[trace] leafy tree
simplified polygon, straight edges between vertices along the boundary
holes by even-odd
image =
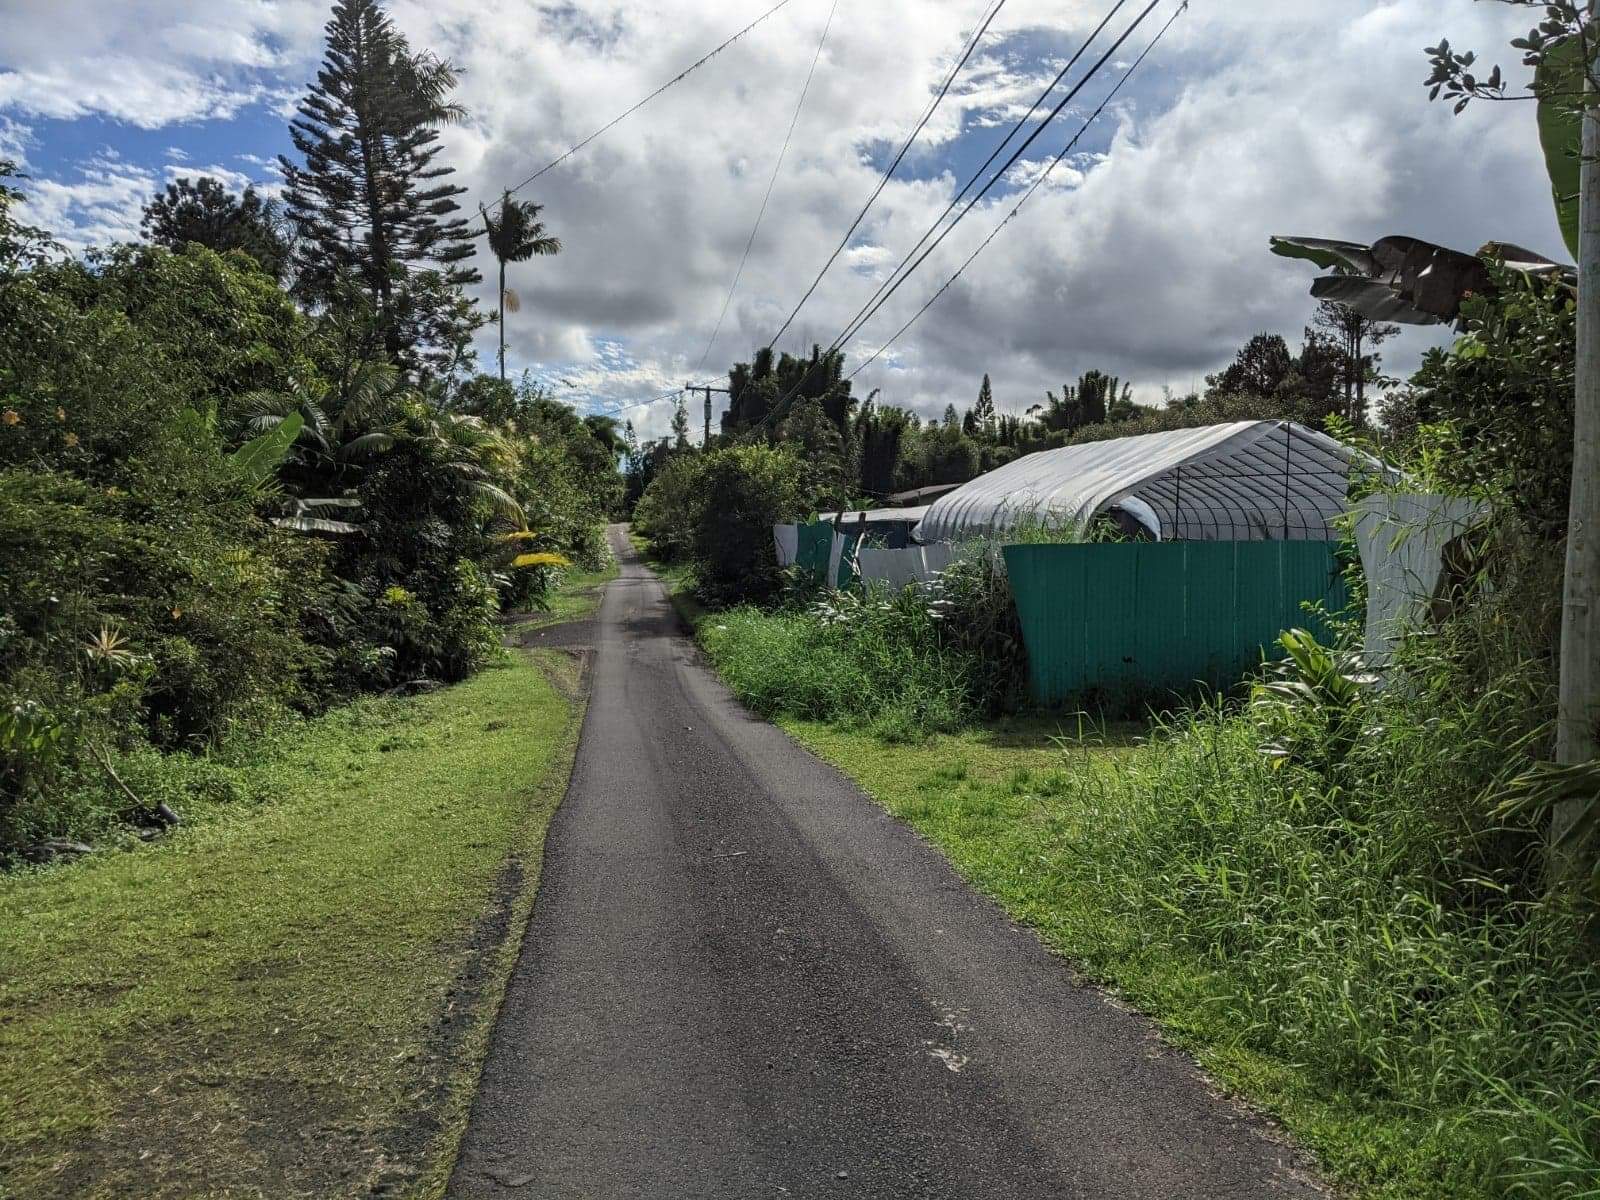
[[[1527,280],[1506,271],[1501,293],[1494,297],[1473,297],[1462,307],[1466,333],[1450,351],[1430,350],[1413,380],[1410,394],[1411,424],[1449,422],[1459,449],[1439,464],[1448,482],[1464,489],[1486,489],[1523,515],[1530,529],[1554,540],[1566,534],[1571,473],[1576,309],[1571,296],[1558,284]]]
[[[713,604],[767,600],[776,594],[781,581],[772,535],[773,525],[799,518],[812,506],[805,492],[803,466],[793,449],[752,445],[728,447],[696,458],[697,489],[700,497],[692,542],[698,592]]]
[[[1350,306],[1331,301],[1324,301],[1319,304],[1313,323],[1315,329],[1331,338],[1338,347],[1342,357],[1339,381],[1343,387],[1344,401],[1343,417],[1354,427],[1359,428],[1367,423],[1366,385],[1375,378],[1381,358],[1375,349],[1401,333],[1399,325],[1373,321]],[[1308,347],[1312,343],[1308,332]],[[1302,376],[1306,373],[1302,363]]]
[[[1221,373],[1207,377],[1208,394],[1271,396],[1277,393],[1286,382],[1290,381],[1295,369],[1294,359],[1283,336],[1263,333],[1255,336],[1238,352],[1233,363]]]
[[[617,418],[606,414],[590,414],[583,417],[583,422],[596,442],[606,450],[613,462],[627,451],[627,442]]]
[[[964,434],[958,422],[954,425],[946,423],[921,429],[917,433],[914,452],[906,455],[901,485],[906,488],[965,482],[977,476],[981,472],[982,458],[978,444]]]
[[[41,269],[37,278],[82,307],[96,306],[122,314],[168,354],[168,369],[180,373],[179,383],[210,413],[219,399],[254,389],[283,389],[316,373],[312,352],[316,339],[316,327],[298,310],[290,297],[238,251],[223,255],[192,242],[175,251],[159,246],[131,244],[88,254],[86,261],[64,260]]]
[[[671,431],[674,448],[682,450],[689,447],[689,424],[685,401],[681,393],[676,401],[673,415],[671,421]]]
[[[535,256],[550,256],[561,252],[560,239],[545,234],[544,225],[536,219],[543,207],[527,202],[517,202],[508,190],[495,210],[484,209],[480,206],[489,246],[497,261],[499,270],[499,370],[502,381],[506,377],[505,354],[505,317],[508,307],[513,313],[519,310],[520,302],[515,292],[508,291],[506,284],[507,263],[526,261]]]
[[[910,415],[900,408],[876,406],[874,392],[861,407],[853,424],[853,438],[859,458],[859,484],[861,491],[872,497],[885,497],[896,490],[898,474],[907,444],[914,437],[916,425]]]
[[[24,270],[42,265],[58,247],[46,230],[24,225],[15,218],[12,209],[24,199],[21,190],[11,182],[25,179],[14,160],[0,157],[0,284],[18,279]]]
[[[304,164],[280,158],[287,182],[286,211],[301,235],[296,254],[299,284],[309,297],[325,304],[338,298],[344,279],[355,280],[370,300],[386,354],[410,370],[445,369],[460,358],[462,336],[482,323],[459,290],[480,277],[466,262],[474,252],[466,219],[454,216],[463,188],[445,182],[451,169],[436,163],[440,125],[461,119],[465,112],[447,99],[456,82],[455,68],[427,52],[415,53],[375,0],[339,0],[326,27],[327,45],[323,66],[290,125],[290,137]]]
[[[778,442],[795,451],[803,468],[802,479],[803,489],[814,506],[837,509],[849,504],[857,474],[851,461],[850,448],[837,426],[829,419],[818,400],[810,399],[794,407],[780,428]]]
[[[729,407],[722,417],[721,432],[730,437],[759,434],[770,440],[774,430],[795,407],[808,400],[817,400],[830,420],[843,432],[855,403],[849,382],[843,378],[844,355],[842,351],[823,352],[820,346],[814,346],[809,358],[797,358],[785,352],[775,358],[771,347],[760,348],[749,364],[738,363],[729,371]]]
[[[260,196],[252,185],[236,196],[212,177],[181,177],[145,205],[140,227],[149,241],[179,251],[192,241],[220,253],[239,249],[252,258],[275,282],[282,282],[289,265],[291,252],[278,203]]]
[[[1085,372],[1076,385],[1064,385],[1060,397],[1048,391],[1044,405],[1033,406],[1030,411],[1045,431],[1070,433],[1086,425],[1127,418],[1135,412],[1131,391],[1131,386],[1096,369]]]

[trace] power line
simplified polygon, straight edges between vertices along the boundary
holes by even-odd
[[[838,0],[832,0],[830,10],[776,162],[744,251],[708,344],[695,369],[695,375],[700,372],[709,356],[723,324],[754,244],[805,102],[837,8]]]
[[[521,182],[506,191],[499,202],[504,203],[505,197],[515,194],[576,154],[592,142],[707,63],[735,42],[792,2],[794,0],[779,0],[773,6],[709,52],[601,127],[537,170]]]
[[[883,285],[848,324],[845,331],[835,338],[821,360],[843,347],[927,258],[983,197],[1008,171],[1060,112],[1105,65],[1121,46],[1162,1],[1151,0],[1148,5],[1087,73],[1048,114],[1037,129],[1026,139],[940,235],[910,266],[905,266],[918,247],[913,248],[889,277],[896,281],[886,290]],[[1045,97],[1052,91],[1125,4],[1127,0],[1117,0],[1106,16],[1036,103],[1000,144],[984,164],[918,242],[919,247],[954,208],[960,199],[1029,118]],[[813,370],[808,368],[795,385],[774,404],[772,412],[776,412],[805,386]]]
[[[872,193],[789,316],[767,345],[773,347],[790,326],[820,284],[824,276],[843,251],[889,182],[913,144],[945,98],[959,73],[964,68],[991,24],[1007,0],[996,0],[966,46],[960,57],[883,174]]]
[[[1108,12],[1022,116],[991,151],[982,165],[968,177],[947,206],[922,234],[857,313],[857,317],[881,298],[907,267],[908,263],[928,241],[1017,136],[1024,129],[1051,94],[1060,85],[1129,0],[1116,0]],[[1046,126],[1056,113],[1047,116],[1034,136]],[[853,335],[853,330],[848,327],[842,341]],[[1009,166],[1009,161],[994,178],[1001,176]],[[835,348],[842,343],[836,340]],[[851,327],[857,318],[852,318]]]
[[[1056,105],[1033,133],[1019,145],[1006,162],[971,199],[951,223],[907,266],[902,262],[904,270],[887,290],[880,288],[880,293],[861,310],[833,346],[835,350],[848,343],[883,306],[1011,168],[1059,114],[1098,73],[1127,40],[1160,4],[1162,0],[1150,0],[1149,4],[1085,75]]]
[[[852,379],[878,358],[919,320],[1016,216],[1027,201],[1074,148],[1095,120],[1099,118],[1180,16],[1188,10],[1188,0],[1184,0],[1177,9],[1070,141],[1037,178],[1003,220],[984,240],[957,270],[911,318],[868,358],[856,367],[846,378]]]

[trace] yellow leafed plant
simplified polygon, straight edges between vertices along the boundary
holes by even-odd
[[[569,567],[571,563],[567,557],[558,553],[550,552],[536,552],[519,555],[512,561],[512,566],[516,568],[523,568],[539,566]]]

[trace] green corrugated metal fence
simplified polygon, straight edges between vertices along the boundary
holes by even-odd
[[[1034,698],[1047,705],[1095,694],[1113,701],[1194,685],[1229,686],[1276,650],[1275,641],[1284,628],[1318,626],[1300,607],[1304,601],[1322,601],[1330,612],[1341,611],[1349,601],[1335,553],[1338,543],[1314,541],[1012,545],[1003,550],[1029,656]]]
[[[798,525],[797,537],[796,565],[813,576],[819,584],[823,582],[831,554],[833,526],[825,522]]]

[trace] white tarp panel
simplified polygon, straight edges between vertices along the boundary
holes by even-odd
[[[1354,508],[1356,539],[1368,585],[1364,654],[1369,665],[1380,668],[1388,663],[1394,643],[1421,614],[1438,589],[1443,569],[1443,549],[1487,513],[1487,505],[1469,499],[1432,495],[1378,493],[1363,500]]]
[[[820,514],[820,519],[832,523],[847,531],[861,524],[864,517],[866,525],[919,522],[928,513],[928,506],[914,507],[845,511],[837,513],[829,512]]]
[[[864,583],[881,582],[896,591],[910,584],[925,585],[946,568],[954,558],[956,548],[946,543],[895,549],[865,547],[858,551],[857,559],[860,576]]]
[[[827,571],[824,581],[825,586],[831,589],[836,587],[839,579],[839,570],[845,548],[855,539],[848,537],[836,529],[832,535]]]
[[[797,559],[798,545],[798,527],[792,523],[784,525],[775,525],[773,530],[777,561],[780,568],[787,568],[793,565]]]
[[[924,544],[998,533],[1033,520],[1059,527],[1086,526],[1094,516],[1122,502],[1143,521],[1153,513],[1162,539],[1217,540],[1319,540],[1331,537],[1329,522],[1345,511],[1349,464],[1356,453],[1322,433],[1284,421],[1250,421],[1142,435],[1033,453],[997,469],[936,500],[914,533]]]

